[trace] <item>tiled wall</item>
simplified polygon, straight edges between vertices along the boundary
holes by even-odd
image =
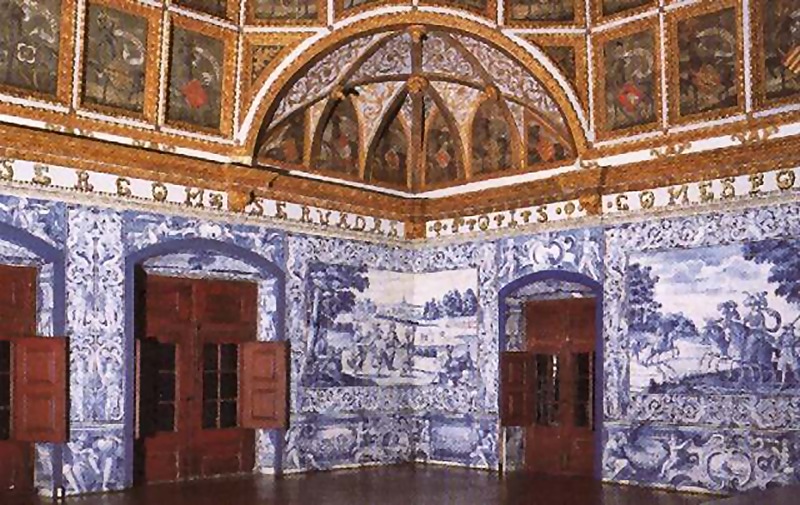
[[[796,377],[773,372],[799,368],[787,355],[800,332],[787,328],[796,318],[797,241],[800,236],[800,204],[610,226],[543,233],[476,242],[406,248],[145,213],[22,199],[0,196],[0,251],[5,261],[44,264],[39,325],[43,334],[58,333],[59,320],[71,341],[71,441],[64,447],[41,446],[37,452],[37,484],[44,493],[61,484],[71,493],[119,489],[131,485],[133,435],[131,284],[131,258],[139,258],[154,272],[255,279],[260,285],[259,339],[288,338],[291,344],[291,426],[287,433],[263,432],[257,438],[258,467],[262,472],[291,471],[416,460],[498,469],[501,433],[497,415],[499,351],[513,344],[513,325],[500,320],[500,295],[507,286],[543,272],[568,272],[602,285],[604,354],[603,476],[607,479],[661,486],[724,491],[800,480],[800,388]],[[506,463],[520,463],[519,429],[506,433]],[[21,229],[63,255],[61,267],[53,254],[39,251],[38,242],[18,241]],[[65,268],[66,302],[57,300],[58,268]]]

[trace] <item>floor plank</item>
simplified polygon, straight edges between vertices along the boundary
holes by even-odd
[[[64,505],[337,505],[602,505],[697,505],[709,501],[709,496],[674,493],[628,486],[602,485],[583,479],[513,474],[502,479],[490,472],[428,466],[395,466],[353,470],[291,475],[278,479],[268,476],[208,480],[181,484],[164,484],[136,488],[129,491],[71,498],[64,501]]]

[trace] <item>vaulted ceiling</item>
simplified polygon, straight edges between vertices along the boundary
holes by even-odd
[[[418,191],[563,163],[575,157],[574,143],[561,111],[545,87],[523,66],[490,45],[467,34],[416,25],[357,38],[322,57],[287,88],[270,119],[264,122],[256,156],[259,164],[300,169],[397,189]]]

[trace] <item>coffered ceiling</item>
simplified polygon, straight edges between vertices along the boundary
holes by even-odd
[[[299,0],[278,2],[271,0],[0,0],[4,22],[0,32],[0,121],[216,162],[256,167],[270,180],[277,173],[320,179],[409,197],[453,194],[452,188],[479,189],[583,170],[594,162],[644,148],[657,153],[722,132],[726,135],[751,128],[754,121],[777,123],[795,120],[800,87],[800,0],[589,0]],[[206,163],[197,178],[216,176]]]

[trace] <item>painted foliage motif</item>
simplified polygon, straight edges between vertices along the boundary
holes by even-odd
[[[510,11],[510,19],[517,21],[560,21],[569,22],[574,20],[575,16],[575,4],[574,0],[512,0],[509,5]]]
[[[657,252],[631,256],[626,275],[628,297],[625,312],[629,333],[631,353],[630,380],[632,389],[658,393],[800,392],[800,281],[796,275],[800,266],[800,243],[795,240],[771,239],[743,244]]]
[[[655,37],[653,31],[649,30],[608,41],[604,44],[603,49],[605,91],[605,128],[611,130],[647,124],[656,120],[656,100]]]
[[[0,83],[19,88],[52,95],[56,93],[58,77],[58,57],[60,42],[60,18],[61,4],[60,0],[43,0],[34,2],[23,0],[0,0],[0,10],[3,20],[0,29]]]
[[[602,0],[602,12],[604,16],[614,15],[630,9],[644,6],[653,2],[653,0]]]
[[[426,147],[425,184],[435,184],[454,180],[458,178],[461,171],[460,166],[459,146],[455,134],[446,121],[444,115],[437,109],[435,114],[431,117],[427,132]]]
[[[227,6],[227,0],[175,0],[178,5],[186,7],[203,12],[217,16],[224,17],[226,16]]]
[[[738,51],[736,16],[735,8],[731,7],[718,11],[678,21],[677,38],[679,57],[679,111],[682,116],[736,106],[738,102],[736,62]]]
[[[87,34],[85,45],[85,72],[83,92],[85,102],[105,106],[120,108],[141,113],[144,108],[145,80],[145,68],[147,57],[147,38],[148,24],[145,18],[91,3],[86,16]]]
[[[766,95],[768,99],[782,98],[794,95],[800,91],[800,0],[765,0],[762,4],[763,33],[765,80]]]
[[[417,275],[416,282],[424,282],[424,289],[415,289],[415,276],[411,274],[369,269],[365,266],[355,266],[315,263],[310,265],[306,283],[307,317],[310,327],[302,384],[315,387],[421,385],[453,386],[473,383],[477,369],[477,275],[475,270],[456,270]]]
[[[221,105],[224,64],[224,45],[222,41],[206,35],[175,26],[173,33],[169,75],[169,90],[167,114],[168,120],[184,122],[207,128],[219,129],[221,125]]]
[[[317,168],[348,174],[359,174],[359,155],[360,135],[358,117],[354,106],[350,99],[344,99],[339,101],[334,105],[319,141],[319,152],[316,158]]]
[[[472,170],[473,174],[488,174],[513,168],[513,161],[512,152],[515,147],[512,137],[511,128],[504,114],[500,101],[496,99],[490,99],[483,102],[477,110],[472,126],[472,143],[471,148]]]
[[[257,20],[270,21],[305,20],[313,20],[317,18],[317,4],[316,0],[292,0],[288,1],[264,0],[253,0],[253,10],[254,16]]]
[[[276,128],[259,150],[259,157],[295,164],[301,164],[303,160],[305,145],[305,111],[300,111],[291,116],[282,124]]]
[[[406,186],[407,182],[407,170],[408,142],[406,132],[401,122],[399,113],[391,122],[380,135],[369,167],[370,179],[387,183]]]

